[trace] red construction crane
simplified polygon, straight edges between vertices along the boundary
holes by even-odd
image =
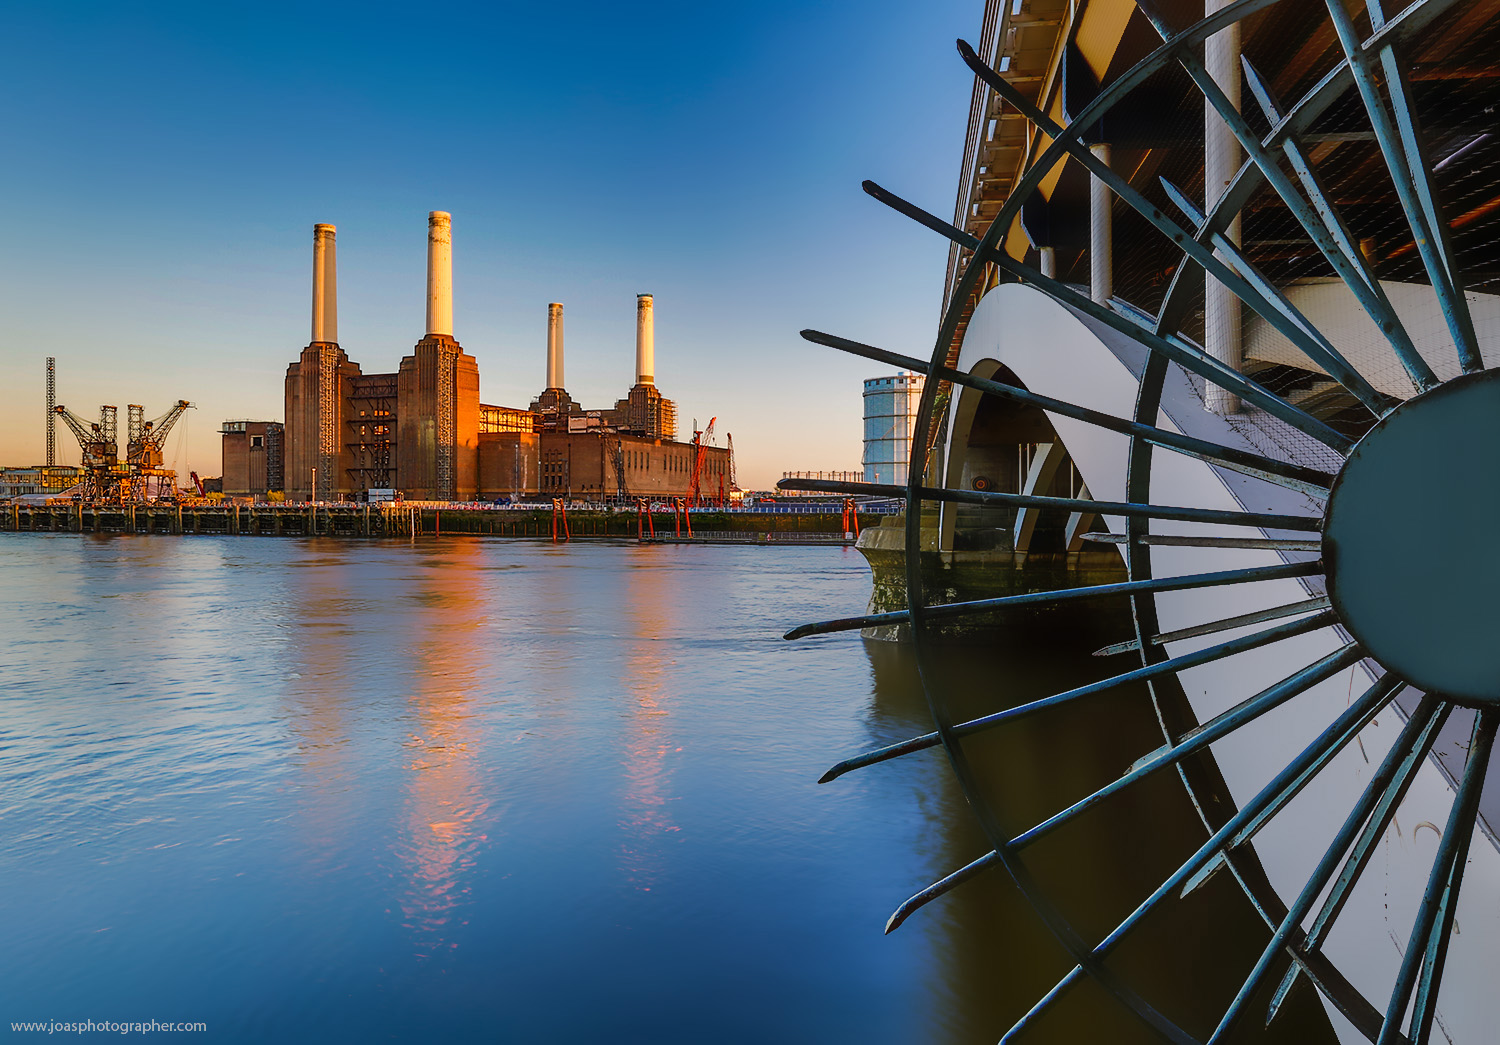
[[[703,431],[694,430],[693,443],[695,450],[694,462],[689,491],[686,502],[688,506],[697,506],[700,502],[700,481],[709,440],[712,436],[716,420],[714,416]]]

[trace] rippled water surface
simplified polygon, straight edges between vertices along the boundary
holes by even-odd
[[[931,729],[908,648],[845,634],[787,644],[779,636],[790,624],[861,611],[870,575],[860,554],[843,548],[681,547],[464,538],[393,542],[216,537],[12,534],[0,540],[0,927],[0,1027],[17,1020],[204,1021],[214,1041],[795,1042],[991,1042],[1069,967],[1040,922],[1000,874],[972,881],[885,937],[884,919],[906,895],[986,852],[941,755],[931,750],[818,786],[832,761]],[[1177,785],[1165,779],[1127,800],[1115,800],[1037,849],[1035,866],[1094,933],[1112,925],[1204,837]],[[976,742],[972,757],[999,786],[1002,814],[1029,823],[1099,785],[1161,741],[1144,695],[1122,693],[1078,718],[1041,720]],[[1110,672],[1083,652],[1120,637],[1098,616],[1006,632],[949,658],[976,712],[1054,692]],[[1235,964],[1199,961],[1194,950],[1257,934],[1231,887],[1215,880],[1169,919],[1131,971],[1194,1026],[1212,1027],[1215,999],[1233,993]],[[1155,1041],[1145,1027],[1092,988],[1068,999],[1034,1041]],[[1315,1007],[1277,1024],[1281,1041],[1303,1041],[1325,1025]]]
[[[935,868],[932,783],[943,767],[930,758],[838,787],[814,783],[833,758],[921,726],[922,706],[909,692],[897,708],[877,706],[871,656],[858,638],[797,646],[778,638],[788,623],[860,610],[868,594],[868,571],[856,551],[822,548],[653,547],[466,539],[403,543],[127,536],[13,535],[0,542],[0,662],[6,687],[0,711],[0,919],[8,945],[0,959],[0,1019],[203,1020],[220,1040],[810,1040],[912,1041],[927,1038],[946,990],[935,972],[936,929],[882,938],[883,915]]]

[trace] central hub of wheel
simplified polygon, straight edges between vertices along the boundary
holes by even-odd
[[[1461,376],[1401,405],[1372,428],[1357,444],[1333,485],[1323,527],[1323,555],[1332,605],[1349,631],[1378,662],[1420,689],[1470,703],[1500,703],[1500,370]]]

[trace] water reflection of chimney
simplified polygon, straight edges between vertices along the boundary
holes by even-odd
[[[666,687],[666,674],[653,641],[669,634],[676,622],[669,614],[675,605],[664,571],[652,569],[629,570],[630,584],[624,605],[632,639],[623,676],[630,680],[628,725],[623,739],[626,786],[621,795],[620,825],[627,833],[621,848],[622,870],[633,886],[648,892],[661,872],[663,859],[657,848],[663,836],[681,830],[668,815],[668,803],[675,799],[669,757],[681,751],[670,733],[670,697]]]
[[[488,839],[474,829],[489,813],[476,758],[471,701],[479,671],[476,652],[484,647],[474,639],[481,619],[472,613],[476,568],[481,564],[482,550],[477,544],[458,542],[443,545],[441,558],[426,565],[421,575],[422,612],[419,616],[411,701],[417,714],[419,732],[409,735],[406,745],[409,755],[406,836],[396,852],[407,863],[411,886],[401,906],[423,957],[455,948],[452,932],[457,910],[469,901],[471,873],[476,863],[478,847]]]
[[[341,625],[350,612],[347,593],[356,584],[363,565],[350,559],[343,550],[304,550],[297,559],[298,568],[286,572],[287,596],[277,602],[286,626],[277,629],[278,659],[287,666],[281,686],[281,711],[297,747],[296,769],[302,777],[297,790],[303,798],[298,824],[308,864],[318,865],[340,859],[358,822],[361,803],[358,792],[349,786],[356,751],[350,741],[358,729],[359,665],[363,655],[358,638]],[[317,866],[306,868],[310,875],[318,873]]]

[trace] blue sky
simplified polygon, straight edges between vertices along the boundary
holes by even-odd
[[[981,0],[821,3],[187,5],[7,4],[0,12],[4,81],[0,112],[9,161],[0,166],[0,356],[4,377],[0,464],[31,464],[43,459],[43,358],[57,356],[59,401],[88,416],[102,403],[142,402],[153,417],[179,397],[198,403],[168,447],[181,473],[219,474],[218,426],[226,417],[280,418],[284,369],[308,341],[311,225],[339,226],[340,344],[368,372],[392,371],[423,332],[426,212],[453,212],[456,337],[479,361],[483,401],[523,407],[543,387],[546,303],[565,302],[568,390],[589,407],[610,405],[632,382],[635,293],[656,294],[658,386],[678,403],[683,426],[715,416],[734,435],[742,485],[765,488],[788,469],[858,468],[861,380],[884,370],[803,343],[796,332],[807,325],[925,356],[936,332],[946,244],[872,201],[858,187],[869,176],[945,215],[952,211],[971,84],[952,41],[978,36]],[[60,431],[61,461],[76,464],[77,447]]]

